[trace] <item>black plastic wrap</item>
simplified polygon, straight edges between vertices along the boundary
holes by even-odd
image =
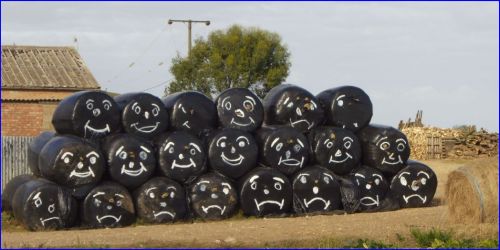
[[[358,211],[374,211],[379,210],[384,199],[388,191],[389,185],[386,179],[381,172],[374,168],[366,166],[361,166],[349,174],[353,184],[355,185],[350,188],[355,188],[359,190],[351,193],[358,193],[359,203]]]
[[[217,108],[219,123],[222,127],[238,129],[251,132],[254,131],[260,127],[263,121],[264,115],[264,111],[263,106],[259,98],[247,88],[232,88],[224,90],[215,100]]]
[[[2,198],[1,196],[2,204],[2,211],[11,211],[12,209],[12,199],[15,193],[20,186],[29,181],[32,180],[36,179],[36,177],[30,174],[23,174],[21,175],[15,176],[15,177],[10,180],[9,180],[4,189],[2,192]]]
[[[39,156],[40,153],[43,147],[47,142],[55,136],[55,133],[51,131],[45,131],[41,133],[30,143],[30,144],[28,148],[28,165],[34,176],[41,176],[41,174],[38,166]]]

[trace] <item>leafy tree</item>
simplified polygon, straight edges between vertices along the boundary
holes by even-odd
[[[200,38],[196,39],[190,55],[185,58],[178,56],[172,60],[172,65],[170,70],[175,78],[165,90],[165,94],[186,90],[196,90],[209,95],[216,95],[229,87],[240,87],[249,88],[262,97],[273,87],[283,82],[289,74],[290,60],[290,54],[286,46],[282,44],[279,34],[256,28],[245,28],[234,24],[228,30],[218,30],[210,33],[207,40]]]

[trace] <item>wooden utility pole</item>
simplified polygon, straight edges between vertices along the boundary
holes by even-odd
[[[187,20],[177,20],[169,19],[168,22],[169,25],[171,25],[175,22],[188,23],[188,55],[190,55],[192,46],[192,23],[205,23],[207,26],[210,25],[210,21],[206,20],[207,21],[193,20],[189,19]]]

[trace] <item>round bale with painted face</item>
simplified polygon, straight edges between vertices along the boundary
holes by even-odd
[[[135,221],[135,211],[133,201],[131,196],[126,188],[117,183],[112,182],[104,182],[92,189],[83,202],[82,208],[82,222],[84,226],[91,228],[107,228],[122,227],[130,225]]]
[[[108,165],[108,171],[111,178],[115,181],[130,189],[133,189],[139,186],[150,178],[153,174],[156,168],[156,159],[153,145],[147,139],[131,134],[115,134],[105,138],[102,145],[103,153],[105,154]]]
[[[128,93],[113,97],[121,111],[121,121],[123,129],[125,132],[149,139],[152,139],[161,134],[169,127],[169,120],[168,113],[161,100],[157,97],[147,93]]]
[[[386,179],[381,172],[374,168],[366,166],[361,166],[348,175],[355,184],[353,187],[357,189],[357,193],[359,196],[359,206],[358,211],[375,211],[380,209],[382,201],[383,201],[388,191],[389,185]]]
[[[225,90],[217,97],[215,102],[217,106],[218,118],[221,126],[227,128],[233,128],[251,132],[259,128],[263,122],[264,114],[263,106],[259,98],[247,88],[231,88]]]
[[[358,132],[358,137],[361,143],[363,156],[362,159],[364,165],[367,165],[378,169],[388,176],[392,177],[405,166],[410,154],[410,146],[407,137],[400,131],[392,127],[379,125],[370,124]]]
[[[62,100],[59,104],[54,112],[52,123],[58,134],[71,134],[90,139],[96,139],[101,138],[120,129],[120,111],[115,101],[108,95],[101,91],[80,91]]]
[[[44,131],[34,138],[34,140],[30,142],[28,149],[28,165],[33,175],[37,176],[41,176],[41,175],[38,164],[39,162],[39,156],[42,149],[45,145],[51,139],[56,135],[54,132],[50,131]]]
[[[268,125],[286,125],[297,129],[301,132],[307,132],[319,125],[323,122],[323,110],[319,104],[315,96],[303,88],[290,84],[282,84],[275,87],[268,92],[263,101],[264,110],[265,112],[264,123]]]
[[[320,93],[316,96],[321,106],[325,112],[326,119],[325,122],[328,125],[344,128],[354,132],[356,132],[370,123],[373,113],[373,108],[372,103],[368,95],[360,88],[353,86],[343,86],[326,90]]]
[[[258,146],[253,136],[249,133],[238,129],[227,128],[217,131],[210,141],[208,148],[208,160],[212,169],[230,178],[236,179],[242,176],[257,165],[258,151]]]
[[[2,211],[11,211],[12,209],[12,199],[14,195],[18,188],[28,181],[36,179],[36,177],[30,174],[21,174],[23,175],[18,175],[9,180],[7,184],[6,184],[1,196],[2,206]]]
[[[184,218],[187,212],[187,202],[185,190],[180,184],[166,177],[154,177],[142,185],[134,191],[134,198],[136,211],[139,218],[149,223],[161,223],[174,222]]]
[[[216,173],[208,173],[198,177],[189,188],[189,200],[192,210],[197,217],[209,220],[218,220],[227,218],[234,214],[238,203],[238,197],[235,188],[228,178]]]
[[[292,204],[292,187],[287,177],[277,170],[272,168],[262,167],[257,167],[240,179],[239,192],[240,205],[245,215],[254,216],[260,216],[285,214],[290,211]]]

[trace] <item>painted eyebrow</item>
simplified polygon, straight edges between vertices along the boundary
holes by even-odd
[[[275,138],[277,139],[273,140],[272,144],[271,142],[271,147],[274,147],[274,144],[278,141],[279,141],[280,138]]]
[[[351,140],[349,141],[353,142],[353,139],[349,137],[344,137],[343,139],[344,141],[347,140]]]
[[[141,146],[139,147],[148,153],[151,153],[151,151],[147,148],[143,146]]]
[[[106,103],[110,105],[111,106],[112,106],[111,102],[108,100],[103,100],[102,103],[105,103],[106,105]]]
[[[356,172],[355,176],[363,178],[366,178],[364,175],[357,173]]]
[[[235,140],[237,141],[241,139],[243,139],[248,143],[246,144],[250,144],[249,141],[250,140],[246,137],[244,136],[240,136]]]
[[[406,174],[410,175],[410,172],[403,172],[399,174],[398,178],[399,178],[403,175]]]
[[[423,171],[419,171],[417,174],[417,175],[422,174],[426,175],[428,179],[429,178],[430,178],[429,174]]]
[[[227,139],[227,137],[225,136],[223,136],[219,138],[216,142],[217,146],[222,139]]]
[[[325,173],[322,174],[328,177],[332,180],[334,180],[333,176],[329,174]]]
[[[86,101],[86,105],[87,104],[90,102],[94,102],[94,100],[93,99],[89,99]]]
[[[286,103],[288,102],[290,98],[288,97],[287,97],[284,102],[284,104],[288,104]]]
[[[167,190],[172,189],[176,191],[178,190],[173,186],[169,186],[168,188],[167,186]]]
[[[297,178],[299,178],[303,176],[309,176],[311,175],[306,173],[302,173],[298,175]]]
[[[105,193],[103,192],[98,192],[91,197],[95,197],[101,195],[105,195]]]
[[[165,152],[167,150],[172,146],[176,144],[173,142],[168,142],[164,149]]]
[[[125,198],[123,195],[119,194],[116,194],[114,195],[122,198]]]
[[[255,175],[251,177],[249,181],[249,182],[253,182],[260,177],[257,175]]]
[[[254,105],[256,105],[256,102],[254,98],[250,96],[244,96],[247,98],[252,102],[253,102]]]
[[[138,106],[138,102],[134,102],[132,106],[131,105],[131,109],[134,109],[137,104]]]
[[[406,144],[408,143],[404,140],[405,139],[400,138],[396,140],[396,142],[401,141]]]
[[[318,108],[317,107],[316,103],[312,100],[310,101],[314,107],[314,108]]]
[[[41,192],[37,192],[39,193],[36,193],[34,197],[32,198],[33,200],[41,198],[39,197],[41,194]]]
[[[148,193],[152,190],[157,189],[157,187],[154,187],[147,189],[145,193],[147,194]]]
[[[69,152],[65,152],[61,157],[62,158],[60,159],[65,158],[66,155],[69,155],[73,157],[73,153]]]
[[[93,155],[98,158],[99,158],[99,155],[94,151],[91,152],[86,155],[87,158],[92,155]]]
[[[201,150],[199,146],[193,143],[190,143],[188,144],[192,146],[200,152],[201,152]]]
[[[232,189],[229,183],[222,182],[222,186],[226,186],[230,189]]]
[[[329,139],[325,139],[324,143],[322,144],[326,144],[331,140]]]
[[[304,144],[299,140],[301,139],[297,139],[297,141],[303,148],[304,146]]]
[[[346,96],[345,94],[343,95],[341,95],[336,98],[336,100],[338,100]]]
[[[230,99],[230,96],[225,97],[222,101],[222,105],[224,105],[224,104],[229,97]]]
[[[157,107],[159,110],[159,106],[157,104],[153,103],[152,102],[152,106]]]
[[[277,177],[273,177],[273,179],[282,183],[284,183],[284,180],[281,178]]]
[[[207,181],[199,181],[201,182],[197,182],[196,185],[203,184],[203,183],[207,183],[207,184],[211,182]]]
[[[123,150],[124,146],[121,146],[117,151],[115,154],[115,156],[119,155],[122,150]]]
[[[382,181],[383,179],[383,177],[381,175],[377,174],[372,174],[372,176],[374,176],[379,177]]]
[[[379,143],[383,140],[387,139],[389,137],[385,136],[387,137],[383,137],[378,140],[377,139],[376,145],[378,146]]]

